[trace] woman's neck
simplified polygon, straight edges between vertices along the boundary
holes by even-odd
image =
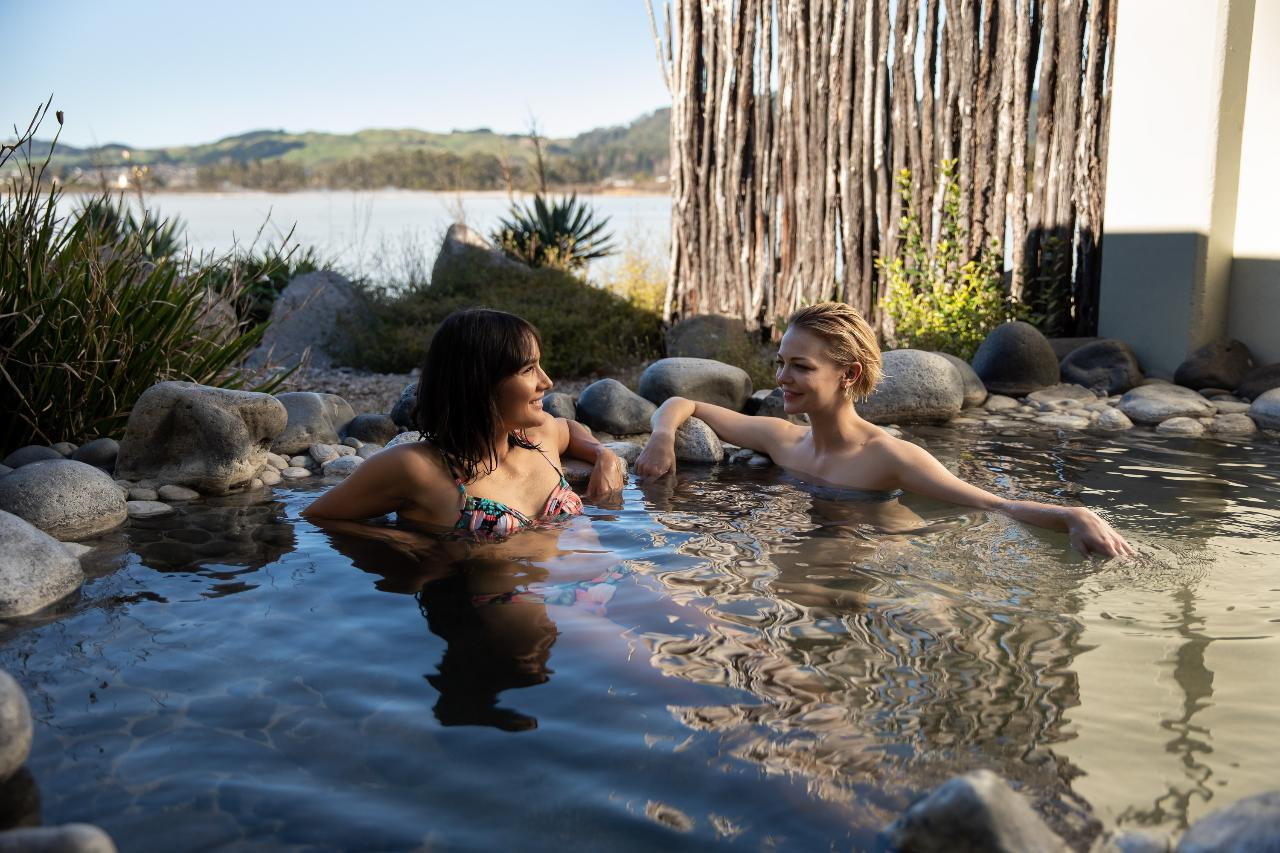
[[[845,449],[861,441],[867,423],[857,413],[851,401],[845,401],[831,408],[809,413],[813,445],[816,454],[821,455]]]

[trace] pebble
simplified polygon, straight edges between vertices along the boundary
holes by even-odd
[[[748,466],[758,468],[768,467],[768,466],[772,465],[772,459],[766,455],[752,452],[754,453],[747,461]]]
[[[74,557],[78,559],[89,553],[93,550],[92,546],[86,545],[76,542],[61,542],[60,544]]]
[[[134,486],[127,490],[128,499],[131,501],[158,501],[159,495],[156,490],[139,486]]]
[[[1035,422],[1044,426],[1057,429],[1084,430],[1090,425],[1090,419],[1086,417],[1063,413],[1041,415],[1035,418]]]
[[[1240,401],[1234,400],[1228,400],[1220,398],[1215,398],[1214,401],[1219,414],[1242,414],[1247,412],[1250,408],[1250,404]]]
[[[189,501],[198,499],[201,495],[196,491],[181,485],[171,484],[160,486],[157,492],[158,496],[161,500],[168,501]]]
[[[357,453],[357,449],[346,445],[340,445],[335,447],[335,449],[339,458],[344,457],[353,456]]]
[[[64,458],[69,456],[77,450],[77,445],[67,442],[59,442],[52,445],[51,448],[61,454]]]
[[[273,486],[279,483],[282,479],[280,471],[272,466],[267,466],[261,473],[259,479],[266,486]]]
[[[1122,412],[1115,408],[1108,408],[1099,412],[1098,417],[1091,423],[1094,428],[1113,431],[1127,430],[1133,427],[1132,421]]]
[[[10,467],[2,464],[0,464],[0,477],[10,473],[14,469]]]
[[[310,446],[309,450],[309,454],[312,460],[321,465],[337,457],[338,453],[337,449],[334,445],[325,443],[315,443]]]
[[[730,461],[734,463],[748,463],[753,457],[757,455],[754,450],[747,448],[736,450],[731,456]]]
[[[308,462],[312,461],[306,456],[299,455],[291,457],[288,461],[288,465],[281,469],[282,471],[292,467],[301,467],[305,468]]]
[[[312,476],[312,472],[305,467],[297,466],[291,466],[280,472],[281,477],[285,479],[300,479]]]
[[[1209,427],[1211,432],[1219,434],[1242,435],[1251,435],[1257,431],[1257,426],[1247,414],[1238,413],[1220,414],[1214,417]]]
[[[259,489],[264,487],[264,481],[260,477],[256,477],[251,480],[249,488],[254,489]]]
[[[280,455],[273,452],[268,452],[266,458],[268,463],[273,467],[279,470],[289,467],[290,463],[288,459]]]
[[[1205,428],[1198,420],[1188,417],[1173,417],[1159,423],[1156,428],[1157,432],[1170,435],[1189,437],[1197,437],[1203,435]]]
[[[347,477],[364,461],[357,456],[340,456],[332,459],[324,464],[322,471],[325,476]]]
[[[361,440],[350,436],[342,439],[342,445],[346,446],[358,451],[364,444]]]
[[[381,446],[371,443],[364,443],[356,452],[356,456],[363,459],[367,459],[383,449]]]
[[[126,505],[129,517],[137,519],[150,518],[164,516],[174,513],[175,509],[170,505],[162,502],[145,500],[129,500]]]
[[[29,703],[21,686],[6,672],[0,669],[0,735],[4,735],[0,742],[0,779],[7,779],[21,767],[29,755],[34,732]]]
[[[1020,404],[1014,398],[997,394],[992,394],[982,406],[988,411],[996,412],[1016,410]]]

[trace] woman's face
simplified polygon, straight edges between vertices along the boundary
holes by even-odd
[[[542,402],[543,396],[554,384],[540,366],[540,350],[536,341],[531,341],[530,358],[516,373],[500,381],[495,389],[496,403],[506,431],[537,427],[544,421]]]
[[[789,414],[817,411],[846,403],[844,389],[851,374],[828,356],[826,343],[818,336],[804,329],[789,327],[783,337],[778,351],[776,378],[779,387],[783,392],[784,411]],[[862,369],[857,365],[854,376]]]

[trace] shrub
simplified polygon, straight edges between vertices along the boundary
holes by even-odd
[[[10,413],[0,430],[0,448],[12,448],[35,441],[82,441],[98,435],[119,435],[135,400],[157,381],[177,379],[230,388],[242,388],[248,379],[234,367],[259,340],[266,325],[228,327],[216,321],[216,302],[209,288],[217,263],[193,265],[188,255],[179,259],[149,255],[145,241],[137,232],[106,240],[88,216],[58,216],[59,189],[44,182],[48,161],[33,165],[27,148],[26,162],[0,199],[0,376]],[[270,392],[285,379],[282,375],[254,389]],[[44,114],[39,112],[24,137],[29,141]],[[0,152],[0,167],[14,149]],[[168,225],[164,220],[154,221],[161,233]]]
[[[588,203],[578,201],[575,194],[549,201],[539,192],[534,196],[533,207],[512,203],[509,219],[503,219],[499,227],[492,235],[492,239],[509,257],[534,267],[548,267],[571,271],[582,269],[588,261],[606,256],[613,252],[612,235],[604,231],[609,218],[596,222],[593,211]]]
[[[1013,301],[1004,291],[1003,260],[999,242],[994,240],[981,250],[977,258],[965,259],[966,232],[960,221],[960,190],[954,174],[955,160],[942,163],[944,201],[938,244],[929,253],[918,217],[909,207],[912,188],[910,170],[902,170],[897,181],[902,200],[899,255],[891,259],[879,258],[875,264],[885,277],[885,292],[881,305],[893,325],[891,344],[947,352],[969,361],[989,331],[1008,320],[1021,318],[1026,312],[1025,307]]]
[[[662,314],[668,280],[667,258],[649,245],[630,237],[625,243],[617,263],[602,279],[601,284],[606,290],[623,299],[635,308],[657,315]]]

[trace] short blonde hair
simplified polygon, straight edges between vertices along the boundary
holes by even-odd
[[[881,353],[874,331],[864,318],[850,305],[839,302],[823,302],[796,311],[789,320],[788,326],[805,330],[819,336],[827,345],[827,355],[845,370],[850,370],[855,363],[863,367],[860,376],[845,392],[851,399],[862,400],[872,393],[880,379],[882,371]]]

